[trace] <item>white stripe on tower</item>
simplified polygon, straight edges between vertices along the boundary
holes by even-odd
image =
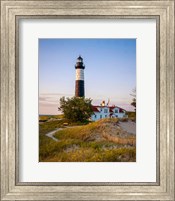
[[[76,69],[76,80],[84,80],[84,69]]]

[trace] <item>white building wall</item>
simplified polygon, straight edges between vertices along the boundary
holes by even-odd
[[[98,117],[99,113],[95,112],[93,113],[95,114],[91,115],[91,119],[92,121],[96,121],[100,118]]]
[[[128,117],[125,113],[127,113],[125,111],[121,113],[120,111],[119,113],[120,109],[120,108],[117,107],[113,109],[114,115],[119,118]],[[118,112],[117,113],[115,112],[117,109]]]
[[[91,115],[91,119],[92,121],[96,121],[100,119],[107,118],[111,117],[110,116],[109,108],[107,107],[98,107],[99,112],[95,112],[93,113],[95,114]],[[125,112],[123,113],[119,113],[119,108],[117,107],[113,109],[113,113],[116,109],[117,111],[117,113],[115,112],[112,117],[116,117],[120,118],[127,117],[125,114]],[[106,114],[105,109],[107,109],[107,113]]]

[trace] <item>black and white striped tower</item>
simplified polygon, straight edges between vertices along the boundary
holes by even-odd
[[[84,83],[84,73],[85,65],[83,63],[83,59],[80,55],[77,59],[76,65],[75,66],[76,72],[76,76],[75,91],[75,96],[78,97],[83,97],[85,96]]]

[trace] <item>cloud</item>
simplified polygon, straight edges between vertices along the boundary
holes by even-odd
[[[55,104],[58,104],[59,100],[62,96],[68,97],[73,96],[71,94],[67,94],[57,93],[58,94],[54,93],[49,93],[51,94],[47,93],[45,94],[40,94],[39,97],[39,103]]]
[[[43,93],[39,95],[39,114],[56,114],[60,113],[58,111],[59,103],[59,99],[64,96],[66,97],[70,97],[74,95],[69,94],[57,93]]]

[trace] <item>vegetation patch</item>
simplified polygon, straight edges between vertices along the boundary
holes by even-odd
[[[52,130],[63,126],[64,121],[60,121],[48,122],[40,125],[40,139],[39,141],[40,145],[40,149],[39,160],[45,162],[123,162],[127,161],[127,162],[136,160],[136,140],[135,135],[130,134],[122,130],[118,125],[118,119],[103,119],[96,122],[93,122],[86,125],[77,125],[69,128],[65,128],[55,133],[54,137],[58,139],[58,141],[55,141],[44,134],[51,130],[50,125],[52,128]]]
[[[136,122],[136,112],[127,111],[129,112],[125,113],[128,115],[128,119],[134,122]]]

